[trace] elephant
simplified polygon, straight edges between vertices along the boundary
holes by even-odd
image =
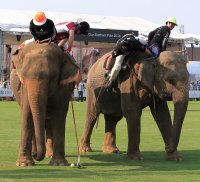
[[[18,51],[18,50],[13,53],[12,60],[13,67],[10,78],[12,90],[13,90],[14,96],[20,107],[22,116],[20,147],[18,157],[16,164],[18,166],[30,166],[35,165],[33,158],[38,161],[42,161],[45,156],[45,152],[50,153],[47,155],[53,155],[49,165],[59,165],[63,166],[68,165],[68,161],[65,158],[65,122],[69,104],[70,96],[70,88],[68,83],[74,82],[79,83],[82,77],[79,68],[73,59],[69,55],[65,53],[56,45],[46,43],[40,44],[34,42],[26,45],[22,50]],[[35,136],[36,153],[32,156],[32,140]],[[45,146],[45,126],[46,130],[47,152]]]
[[[142,113],[142,109],[149,106],[152,114],[160,131],[165,144],[166,156],[166,160],[174,161],[178,161],[182,160],[182,156],[178,152],[177,148],[183,122],[187,110],[188,102],[188,81],[189,75],[186,66],[187,61],[181,54],[168,51],[163,51],[158,58],[148,58],[142,52],[137,52],[126,62],[129,62],[127,69],[120,72],[118,82],[116,80],[111,92],[106,92],[106,83],[104,80],[104,67],[106,58],[108,57],[110,53],[106,54],[95,63],[90,69],[87,82],[86,98],[86,121],[84,130],[81,139],[80,152],[91,152],[90,140],[94,125],[100,113],[104,114],[105,124],[105,129],[104,140],[102,150],[105,153],[118,153],[119,151],[116,145],[116,126],[119,120],[125,117],[127,122],[128,132],[128,146],[126,158],[132,160],[141,160],[145,158],[141,153],[139,148],[140,142],[140,121]],[[173,126],[167,103],[166,102],[172,100],[174,104],[174,119]],[[135,64],[141,61],[139,70],[134,68]]]

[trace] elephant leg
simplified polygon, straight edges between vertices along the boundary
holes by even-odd
[[[45,125],[46,133],[46,152],[45,156],[51,158],[52,158],[53,152],[53,133],[51,124],[51,120],[50,119],[46,119]]]
[[[166,147],[164,148],[166,149],[170,146],[172,139],[172,123],[170,114],[167,103],[165,100],[158,99],[160,100],[156,101],[155,102],[155,106],[154,108],[154,104],[150,105],[150,108],[153,116],[157,124],[160,131]],[[174,152],[170,153],[167,152],[166,156],[166,160],[171,161],[181,161],[182,159],[182,157],[176,149]]]
[[[57,105],[54,106],[51,111],[51,121],[53,133],[53,153],[51,161],[50,160],[50,165],[55,165],[63,166],[68,165],[68,161],[65,158],[65,149],[64,151],[65,145],[65,129],[66,111],[68,110],[68,106],[66,109],[65,105],[60,102],[60,103]],[[58,105],[60,104],[62,106],[64,107],[62,108],[61,109]],[[67,100],[63,98],[64,101],[67,102]]]
[[[86,106],[87,104],[86,111],[86,121],[84,131],[81,138],[81,142],[79,150],[81,152],[92,152],[92,149],[90,145],[90,140],[94,125],[95,125],[97,119],[99,114],[96,113],[96,107],[94,103],[96,98],[94,98],[92,97],[93,93],[92,92],[92,88],[88,87],[87,93],[88,97],[86,100]]]
[[[26,97],[24,93],[23,100],[24,100],[23,105],[21,108],[22,110],[22,123],[21,132],[20,145],[20,149],[18,157],[18,161],[17,159],[16,164],[18,166],[31,166],[35,164],[34,162],[31,154],[32,150],[32,139],[34,130],[34,126],[31,112],[29,104],[27,99],[25,99]]]
[[[142,154],[141,154],[139,149],[140,139],[140,119],[142,111],[142,109],[136,108],[137,106],[137,104],[134,104],[134,108],[133,110],[134,112],[129,111],[127,117],[126,116],[128,128],[128,147],[126,159],[135,160],[143,160],[144,158]]]
[[[109,115],[104,115],[105,121],[105,128],[104,141],[103,145],[102,150],[104,153],[119,153],[119,149],[116,146],[116,126],[118,122],[123,116],[117,116],[117,117]]]
[[[80,152],[92,152],[92,149],[90,145],[90,140],[94,125],[95,125],[97,118],[93,119],[91,117],[87,117],[86,115],[86,122],[84,132],[81,139],[81,143],[79,149]]]

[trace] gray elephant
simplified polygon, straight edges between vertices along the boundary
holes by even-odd
[[[117,83],[114,85],[111,92],[106,91],[103,77],[104,71],[104,64],[105,60],[108,55],[104,56],[93,65],[89,73],[87,82],[86,105],[86,119],[85,128],[81,139],[80,152],[91,152],[90,139],[95,122],[100,113],[104,114],[105,122],[105,130],[104,141],[102,151],[106,153],[118,153],[119,151],[116,145],[116,127],[117,123],[123,116],[126,118],[128,127],[128,149],[126,158],[129,159],[139,160],[144,158],[139,149],[140,139],[140,120],[143,108],[149,106],[153,116],[158,126],[163,138],[166,148],[166,160],[183,160],[177,149],[182,125],[188,105],[188,79],[189,75],[186,66],[186,60],[182,55],[175,53],[166,51],[161,53],[159,58],[155,58],[143,59],[147,57],[143,53],[137,52],[130,62],[130,70],[129,68],[125,71],[121,71],[119,75],[120,90]],[[174,103],[174,118],[173,127],[172,124],[167,102],[167,100],[172,100]],[[138,78],[133,76],[135,63],[141,60],[143,60],[140,65],[139,71],[135,70],[138,75]]]
[[[70,90],[66,83],[75,82],[79,83],[81,76],[79,68],[75,63],[70,56],[62,52],[62,51],[59,47],[52,44],[48,45],[47,43],[42,44],[30,43],[21,51],[15,52],[12,58],[12,62],[14,68],[11,73],[11,86],[15,97],[20,107],[22,115],[22,125],[21,132],[20,149],[17,162],[16,163],[17,166],[30,166],[35,164],[31,155],[32,149],[32,137],[35,136],[36,152],[34,157],[38,162],[44,159],[46,150],[45,145],[45,125],[46,123],[47,143],[48,152],[52,157],[50,163],[52,165],[67,165],[68,163],[65,157],[64,145],[65,137],[65,123],[70,97]]]

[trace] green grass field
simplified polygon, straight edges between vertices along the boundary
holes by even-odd
[[[15,163],[18,157],[18,153],[20,141],[21,119],[21,115],[19,105],[14,101],[0,101],[0,181],[26,181],[30,182],[34,181],[41,182],[57,182],[66,181],[70,182],[83,181],[87,182],[92,181],[104,181],[146,181],[150,182],[161,181],[166,182],[187,181],[200,181],[200,101],[192,101],[189,103],[188,110],[183,126],[178,149],[180,153],[183,157],[183,161],[177,162],[165,161],[165,156],[164,143],[161,137],[161,135],[154,121],[148,107],[143,110],[142,119],[141,138],[140,149],[145,159],[140,161],[128,160],[126,159],[127,141],[127,128],[125,119],[118,123],[117,128],[117,145],[121,152],[120,154],[106,154],[102,153],[101,149],[104,136],[104,124],[103,115],[100,116],[98,128],[94,128],[91,140],[92,153],[82,153],[81,160],[83,167],[79,169],[68,166],[49,166],[48,164],[51,159],[47,158],[40,162],[36,162],[36,166],[26,167],[17,167]],[[71,104],[66,121],[66,158],[69,163],[77,163],[78,158],[71,106]],[[77,129],[80,145],[80,139],[84,128],[85,120],[85,103],[78,103],[74,102],[75,113],[77,125]],[[168,103],[173,118],[173,106],[172,101]]]

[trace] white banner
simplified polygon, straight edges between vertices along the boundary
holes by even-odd
[[[13,94],[12,89],[4,88],[0,88],[0,97],[13,97]]]
[[[200,91],[198,90],[189,90],[189,98],[200,98]]]

